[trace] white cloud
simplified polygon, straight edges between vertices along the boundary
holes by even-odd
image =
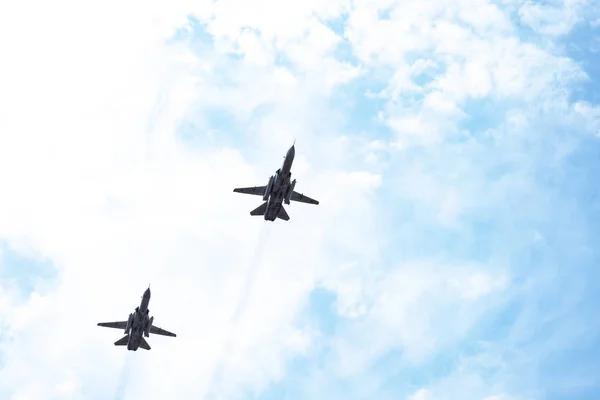
[[[574,104],[573,108],[576,116],[580,116],[586,125],[587,130],[595,133],[596,136],[600,137],[600,107],[592,105],[586,102],[578,102]]]
[[[589,2],[586,0],[564,0],[560,1],[554,1],[549,4],[537,3],[530,1],[525,2],[519,9],[519,15],[523,22],[530,26],[535,31],[543,34],[556,36],[568,34],[581,19],[586,6]]]
[[[474,2],[460,1],[407,3],[395,2],[359,2],[349,17],[347,36],[364,68],[379,74],[391,69],[394,73],[382,95],[389,95],[390,101],[383,116],[388,125],[398,134],[398,140],[403,149],[413,145],[438,143],[449,135],[458,135],[456,124],[463,122],[468,115],[466,109],[468,102],[487,99],[497,102],[498,113],[520,103],[541,105],[556,102],[564,85],[583,80],[586,76],[573,61],[520,40],[518,31],[511,23],[508,12],[498,4],[482,0]],[[377,11],[389,9],[389,19],[376,19]],[[424,64],[429,67],[424,76],[419,72]],[[481,18],[482,12],[490,18]],[[392,41],[388,37],[399,38]]]
[[[377,291],[378,295],[373,311],[375,319],[381,324],[385,325],[394,342],[399,341],[407,359],[417,361],[430,354],[435,350],[445,346],[462,336],[482,311],[472,307],[473,303],[488,295],[503,289],[506,278],[500,272],[486,273],[477,266],[456,266],[427,262],[403,267],[388,276]],[[447,307],[456,302],[456,308],[449,314]]]
[[[431,398],[429,394],[430,392],[426,389],[420,389],[417,391],[408,398],[408,400],[427,400]]]
[[[442,152],[382,179],[381,151],[435,143],[463,132],[459,125],[471,116],[467,103],[484,99],[497,102],[500,122],[489,130],[499,142],[533,126],[538,109],[563,110],[565,89],[585,76],[572,60],[520,40],[506,8],[486,0],[403,3],[391,1],[192,1],[107,3],[86,6],[70,1],[51,4],[32,2],[0,8],[0,46],[3,50],[0,73],[0,181],[4,183],[0,204],[0,237],[22,253],[49,258],[59,271],[59,283],[26,297],[5,281],[0,284],[0,312],[7,341],[0,343],[4,365],[0,373],[0,393],[7,398],[107,398],[114,394],[127,352],[112,345],[121,332],[96,328],[97,321],[125,319],[147,283],[152,283],[153,299],[150,307],[158,325],[178,333],[177,339],[151,338],[152,351],[135,353],[126,393],[136,398],[188,398],[212,392],[232,398],[247,389],[260,391],[284,374],[289,357],[309,354],[318,334],[295,320],[317,283],[336,293],[336,310],[349,324],[330,341],[335,352],[325,371],[333,376],[360,376],[383,354],[401,348],[404,360],[415,366],[461,341],[493,302],[505,295],[511,276],[503,263],[408,259],[380,267],[383,247],[397,245],[397,252],[410,251],[409,243],[390,244],[390,233],[378,224],[395,210],[377,208],[375,191],[387,187],[395,198],[415,204],[415,213],[442,228],[464,229],[467,211],[493,209],[510,191],[527,192],[527,170],[489,186],[483,169],[472,171],[478,144],[453,157],[451,169]],[[343,106],[329,104],[332,92],[359,77],[387,81],[379,96],[389,102],[381,112],[385,124],[395,132],[394,146],[378,141],[339,138],[348,119]],[[292,221],[269,223],[247,215],[261,200],[231,193],[233,187],[265,183],[293,139],[298,139],[294,172],[300,191],[321,201],[318,207],[295,204],[288,209]],[[181,122],[192,122],[203,136],[213,110],[226,110],[244,130],[223,129],[211,138],[218,143],[236,142],[218,135],[238,135],[238,143],[250,143],[247,154],[223,144],[189,145],[175,135]],[[555,11],[523,5],[520,16],[543,34],[568,33],[580,14],[579,5],[568,3],[560,20]],[[215,38],[214,47],[192,41],[166,46],[176,29],[195,30],[189,16],[195,16]],[[476,373],[466,373],[457,392],[472,385],[486,397],[505,392],[502,383],[486,389]],[[598,125],[594,106],[582,103],[566,108],[569,117],[584,116],[586,127]],[[343,38],[323,22],[344,14],[349,18]],[[356,65],[336,58],[336,48],[343,44],[352,48]],[[410,399],[442,398],[444,392],[435,388],[416,391]],[[267,244],[252,276],[246,275],[258,246]],[[247,285],[249,289],[240,320],[231,321]],[[519,216],[531,211],[529,202],[521,207]],[[260,230],[267,225],[270,237],[264,240]],[[262,106],[270,107],[259,116],[254,112]]]
[[[121,320],[134,307],[146,284],[152,283],[153,300],[150,306],[158,324],[179,334],[176,339],[153,338],[149,354],[135,354],[141,360],[131,378],[128,391],[143,398],[180,398],[201,395],[211,388],[210,379],[221,355],[218,351],[231,326],[229,321],[242,287],[242,278],[257,240],[258,226],[266,223],[247,214],[258,201],[231,193],[233,187],[266,181],[237,149],[189,149],[173,135],[179,123],[199,107],[224,106],[243,119],[260,103],[277,103],[283,109],[301,104],[296,116],[277,119],[277,127],[292,132],[327,91],[306,91],[321,86],[320,80],[308,79],[279,67],[260,71],[274,59],[269,46],[248,30],[238,40],[245,61],[232,65],[222,53],[193,55],[183,46],[165,47],[164,41],[196,11],[208,18],[201,5],[188,3],[123,5],[112,2],[89,8],[67,2],[40,9],[40,17],[28,20],[35,28],[16,40],[29,10],[43,5],[23,4],[23,9],[2,10],[2,42],[7,44],[2,66],[1,171],[5,194],[1,199],[2,238],[49,258],[58,269],[61,283],[18,304],[4,299],[3,316],[11,342],[2,343],[4,367],[0,375],[0,392],[7,397],[40,398],[69,391],[71,398],[106,398],[113,395],[125,350],[111,345],[122,333],[96,328],[98,320]],[[360,172],[350,173],[339,167],[320,170],[319,160],[310,155],[311,140],[298,143],[298,189],[322,201],[319,207],[297,205],[289,207],[290,223],[275,222],[266,254],[261,261],[232,352],[225,357],[226,391],[240,391],[243,385],[260,388],[281,374],[286,355],[305,352],[311,338],[292,321],[318,276],[339,257],[327,250],[332,237],[349,258],[354,251],[352,243],[375,241],[367,221],[370,206],[361,193],[370,190],[372,178]],[[324,73],[325,86],[337,85],[348,69],[327,55],[337,39],[307,14],[298,20],[295,34],[288,20],[271,31],[286,40],[302,40],[306,28],[313,36],[312,42],[299,42],[294,54],[306,60],[297,67]],[[257,136],[261,170],[276,170],[289,142],[281,133],[261,129],[265,139]],[[221,90],[213,78],[219,74],[238,79]],[[210,30],[238,12],[220,11]],[[269,76],[275,69],[281,78],[273,84]],[[336,226],[345,226],[344,236],[335,236]],[[269,34],[267,25],[260,21],[262,36]],[[344,216],[356,213],[351,222]],[[33,386],[29,377],[39,377]]]

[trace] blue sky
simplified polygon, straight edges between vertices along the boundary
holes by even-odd
[[[167,398],[453,400],[596,399],[600,395],[598,266],[600,142],[600,41],[600,8],[592,1],[426,1],[410,4],[393,0],[310,2],[244,0],[122,4],[115,0],[82,7],[65,0],[55,6],[35,3],[0,7],[0,44],[6,61],[0,69],[0,183],[0,397],[10,399],[162,399]],[[321,201],[320,206],[289,205],[290,221],[270,224],[248,215],[260,202],[231,192],[234,187],[262,185],[281,164],[284,153],[296,139],[295,189]],[[112,345],[121,333],[96,327],[96,322],[126,319],[149,282],[154,290],[150,308],[157,325],[179,334],[175,339],[150,337],[151,351],[132,354]]]

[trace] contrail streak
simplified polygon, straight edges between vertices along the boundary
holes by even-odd
[[[258,243],[250,263],[247,269],[243,287],[234,310],[229,330],[223,344],[212,378],[209,382],[208,392],[213,393],[217,391],[217,387],[221,383],[222,377],[222,367],[225,353],[227,352],[231,345],[232,338],[237,329],[237,325],[245,310],[249,299],[251,295],[252,289],[258,268],[261,263],[271,230],[271,224],[266,223],[263,227],[259,235]]]
[[[234,330],[245,308],[250,295],[258,267],[262,260],[270,232],[271,224],[266,224],[261,231],[259,238],[258,244],[250,264],[246,272],[246,277],[244,281],[244,285],[232,318],[232,331]]]
[[[126,359],[123,365],[119,378],[114,398],[114,400],[123,400],[125,395],[126,390],[129,382],[129,377],[132,366],[133,358],[134,354],[127,354]]]

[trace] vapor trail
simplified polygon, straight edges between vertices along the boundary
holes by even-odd
[[[248,300],[251,294],[257,270],[263,258],[265,249],[267,244],[271,229],[271,224],[268,223],[263,225],[259,237],[258,243],[245,274],[244,284],[232,316],[230,327],[223,344],[215,369],[209,382],[208,392],[215,391],[222,378],[222,367],[226,352],[230,349],[233,334],[237,331],[237,326],[241,317],[245,311]]]
[[[244,280],[244,285],[233,315],[232,322],[232,331],[234,331],[240,317],[244,310],[252,288],[258,267],[262,260],[270,232],[271,224],[265,224],[262,229],[260,234],[258,243],[253,258],[252,258],[249,266],[246,271],[246,276]]]
[[[124,398],[127,387],[129,381],[129,377],[132,366],[133,357],[134,355],[128,352],[124,363],[120,373],[114,398],[114,400],[123,400]]]

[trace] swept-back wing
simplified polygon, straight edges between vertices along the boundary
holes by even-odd
[[[239,193],[263,196],[266,190],[266,186],[254,186],[256,187],[236,188],[232,191]]]
[[[170,332],[160,328],[153,325],[152,325],[150,329],[150,333],[153,334],[161,335],[165,336],[176,337],[176,334]]]
[[[98,323],[98,326],[105,327],[120,329],[124,329],[123,330],[126,328],[127,322],[125,321],[119,321],[117,322],[112,322]]]
[[[309,204],[314,204],[318,206],[319,202],[315,200],[303,195],[304,194],[300,194],[295,191],[294,190],[290,198],[291,201],[301,202]]]

